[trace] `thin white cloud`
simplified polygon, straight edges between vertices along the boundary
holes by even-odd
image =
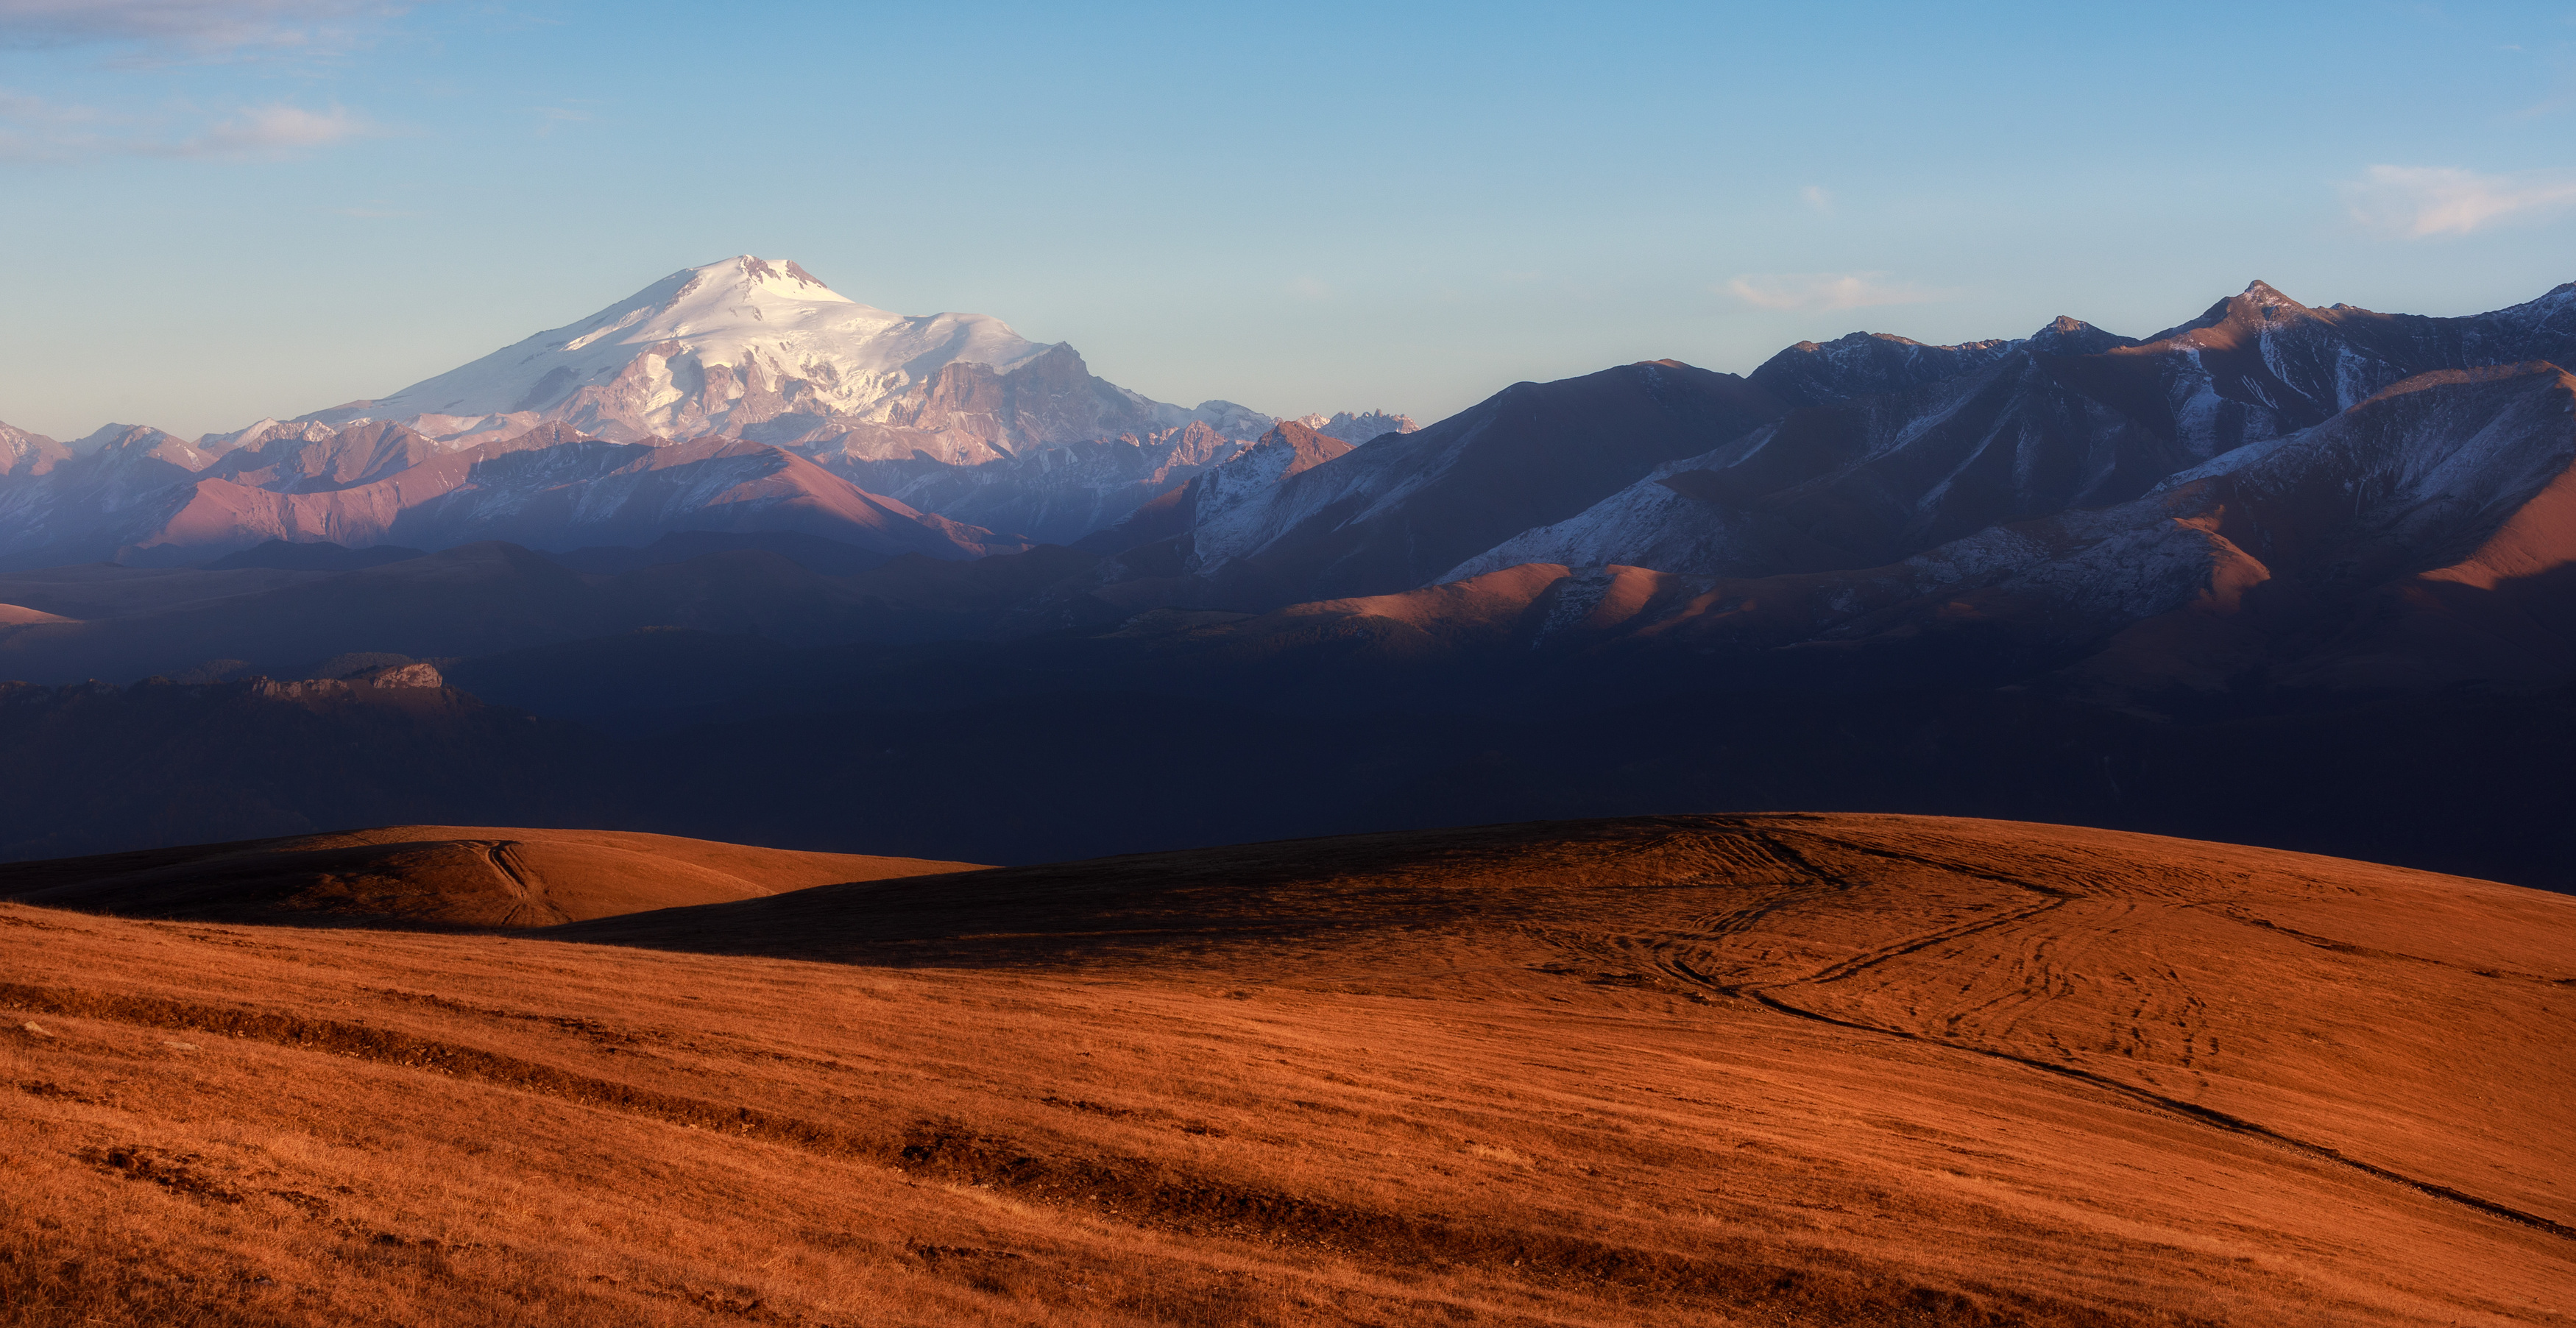
[[[1829,191],[1820,185],[1809,185],[1801,188],[1800,195],[1807,206],[1822,214],[1831,215],[1834,209],[1834,201]]]
[[[282,102],[248,109],[215,124],[195,136],[153,151],[157,155],[228,158],[281,156],[378,134],[378,128],[336,105],[320,113]]]
[[[0,162],[71,163],[121,156],[210,159],[276,159],[382,133],[382,129],[338,105],[318,111],[282,102],[240,109],[210,122],[179,126],[0,91]]]
[[[1887,305],[1932,302],[1952,298],[1954,293],[1888,279],[1884,272],[1758,274],[1739,276],[1727,282],[1721,290],[1749,304],[1772,310],[1837,310]]]
[[[331,51],[357,40],[367,28],[410,7],[404,0],[0,0],[0,46],[57,47],[92,45],[139,46],[161,54],[205,58],[259,53]]]
[[[594,124],[598,118],[592,111],[576,105],[560,104],[548,106],[535,106],[527,109],[537,118],[535,137],[550,137],[560,126]]]
[[[2548,170],[2489,175],[2458,168],[2374,165],[2360,179],[2345,183],[2342,191],[2353,218],[2367,228],[2411,239],[2468,234],[2497,224],[2537,220],[2576,209],[2576,171]]]

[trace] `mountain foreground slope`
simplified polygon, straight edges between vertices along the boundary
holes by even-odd
[[[0,1047],[12,1222],[0,1223],[0,1323],[481,1324],[548,1318],[602,1324],[2455,1324],[2563,1323],[2576,1316],[2576,1136],[2566,1116],[2576,900],[2351,862],[2046,826],[1898,817],[1768,815],[1542,824],[1275,844],[817,889],[502,937],[145,922],[4,904]]]
[[[814,885],[973,869],[973,864],[770,849],[660,835],[605,831],[438,826],[398,827],[152,850],[0,866],[0,898],[52,908],[190,921],[337,926],[528,928],[642,911],[728,901]]]

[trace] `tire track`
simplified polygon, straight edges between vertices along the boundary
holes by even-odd
[[[2411,1176],[2275,1130],[2247,1119],[2130,1084],[2090,1070],[2056,1064],[2002,1050],[1829,1015],[1792,1004],[1776,993],[1804,984],[1838,981],[1877,965],[1946,941],[2036,917],[2088,896],[2004,875],[1807,832],[1810,836],[1858,852],[2014,886],[2051,897],[2048,902],[2006,915],[1948,928],[1837,963],[1803,977],[1763,983],[1728,984],[1699,973],[1678,958],[1668,961],[1673,971],[1717,994],[1748,1000],[1776,1013],[1806,1021],[1965,1053],[2080,1082],[2205,1126],[2261,1141],[2313,1159],[2346,1167],[2387,1183],[2569,1241],[2576,1241],[2576,1227],[2456,1188]],[[1787,845],[1772,846],[1824,884],[1841,890],[1857,884],[1823,871]],[[2245,925],[2270,926],[2239,918]]]
[[[2336,953],[2434,966],[2481,977],[2523,981],[2556,986],[2576,985],[2576,978],[2562,978],[2499,968],[2474,968],[2450,961],[2365,946],[2298,929],[2241,912],[2235,900],[2207,900],[2178,906],[2185,909],[2210,910],[2213,915],[2235,924],[2281,935],[2311,946]]]
[[[2567,1240],[2576,1241],[2576,1227],[2438,1183],[2419,1179],[2345,1154],[2329,1146],[2308,1142],[2225,1112],[2176,1099],[2087,1070],[2055,1064],[2007,1052],[1835,1017],[1791,1005],[1762,988],[1718,988],[1723,994],[1740,996],[1783,1015],[1859,1032],[1872,1033],[1989,1058],[2087,1084],[2226,1132],[2252,1137],[2312,1158],[2340,1165],[2427,1196],[2444,1200]]]
[[[544,885],[513,860],[509,851],[517,841],[498,841],[482,846],[488,862],[520,901],[503,918],[501,926],[541,926],[571,922],[571,916],[554,905]],[[531,915],[532,920],[523,924],[520,920],[522,912]]]

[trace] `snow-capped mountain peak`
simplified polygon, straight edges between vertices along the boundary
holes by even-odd
[[[429,435],[471,442],[496,431],[525,429],[541,418],[578,418],[604,435],[689,437],[785,412],[861,416],[952,363],[979,363],[1004,372],[1047,352],[997,319],[973,314],[900,315],[857,302],[835,291],[794,262],[743,255],[672,274],[580,321],[544,332],[384,398],[357,402],[305,417],[339,425],[369,418],[421,422]]]

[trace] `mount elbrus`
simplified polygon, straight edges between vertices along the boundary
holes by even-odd
[[[101,560],[167,565],[197,562],[269,539],[442,547],[497,537],[542,547],[641,542],[674,530],[799,530],[890,551],[963,558],[1075,538],[1257,440],[1273,419],[1221,400],[1186,409],[1153,401],[1091,375],[1071,346],[1030,343],[997,319],[967,313],[908,318],[849,301],[797,267],[747,256],[675,273],[611,307],[390,395],[187,441],[148,427],[111,425],[69,445],[0,425],[0,567]],[[1400,416],[1344,413],[1307,422],[1356,440],[1413,426]]]

